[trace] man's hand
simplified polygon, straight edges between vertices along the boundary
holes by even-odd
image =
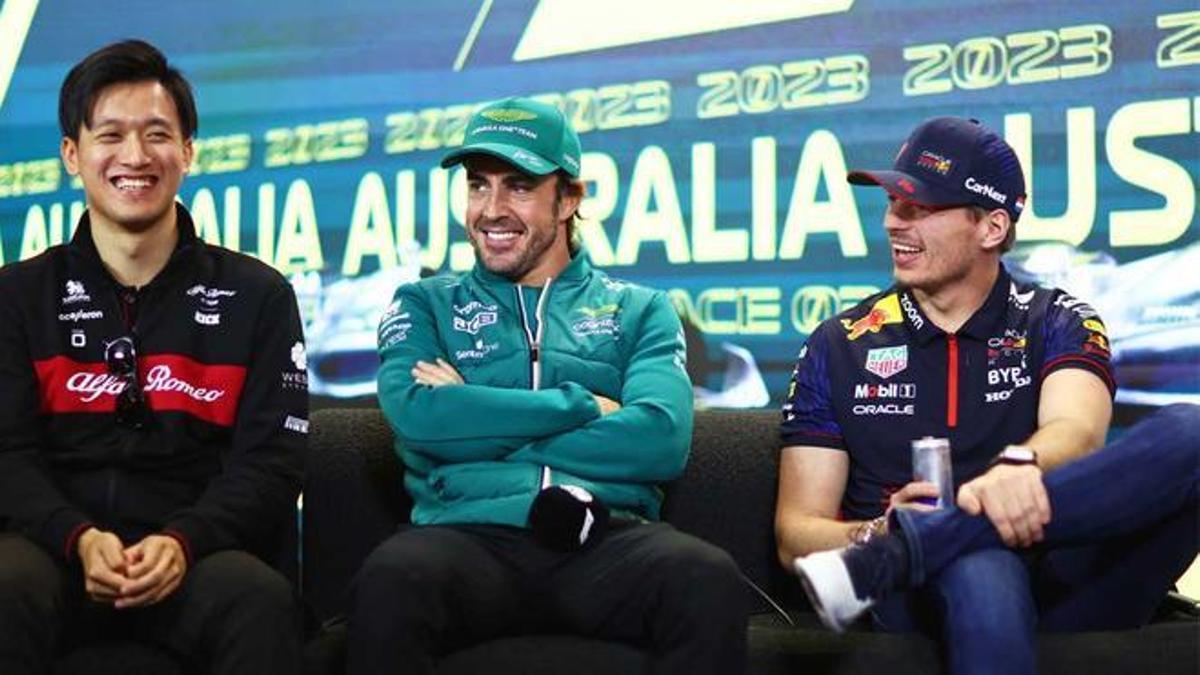
[[[916,500],[922,498],[931,498],[935,499],[940,495],[937,486],[932,483],[924,481],[914,481],[907,484],[890,496],[887,511],[897,508],[906,508],[921,511],[934,511],[937,507],[922,503]]]
[[[447,362],[438,357],[434,363],[430,363],[423,361],[417,361],[416,366],[410,371],[417,383],[434,387],[465,383],[460,374]]]
[[[615,412],[621,409],[620,403],[598,394],[592,393],[593,396],[600,409],[601,417],[602,417]]]
[[[123,555],[124,546],[115,534],[91,527],[79,536],[76,551],[83,568],[86,594],[93,600],[99,602],[112,602],[118,598],[122,586],[127,583],[125,559]]]
[[[180,584],[187,569],[186,557],[180,543],[170,536],[154,534],[123,551],[128,580],[122,586],[120,595],[113,605],[118,609],[141,607],[155,604],[170,595]]]
[[[1028,547],[1044,539],[1043,526],[1049,522],[1051,517],[1050,503],[1043,483],[1041,470],[1035,464],[1021,465],[997,464],[985,473],[960,487],[957,498],[958,507],[973,515],[986,514],[1007,546]]]

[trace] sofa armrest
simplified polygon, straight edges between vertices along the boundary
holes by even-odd
[[[393,435],[379,410],[373,409],[326,409],[314,411],[311,417],[311,433],[303,495],[301,572],[304,597],[319,621],[325,621],[346,611],[349,586],[366,556],[410,516],[411,503],[401,486],[402,470],[393,448]]]

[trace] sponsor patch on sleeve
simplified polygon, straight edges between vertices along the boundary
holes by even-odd
[[[308,434],[309,430],[309,424],[308,420],[288,415],[285,420],[283,425],[285,429],[301,434]]]

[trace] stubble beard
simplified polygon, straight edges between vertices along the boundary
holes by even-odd
[[[480,242],[481,238],[486,236],[481,229],[474,228],[475,235],[469,238],[474,251],[477,262],[490,272],[514,282],[518,281],[523,278],[534,268],[553,246],[557,239],[558,227],[553,227],[548,235],[542,236],[541,231],[525,226],[528,239],[526,245],[508,265],[494,265],[494,258],[490,261],[483,251],[483,246]]]

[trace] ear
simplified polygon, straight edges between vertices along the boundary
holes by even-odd
[[[1013,225],[1009,214],[1004,209],[993,209],[979,222],[981,241],[981,246],[986,250],[997,250],[1001,247]]]
[[[189,138],[184,141],[182,146],[183,154],[183,172],[185,175],[189,173],[192,165],[192,161],[194,157],[194,150],[193,139]]]
[[[75,176],[79,174],[78,160],[78,147],[77,142],[69,137],[63,137],[60,147],[60,154],[68,175]]]
[[[581,181],[576,179],[572,179],[569,184],[569,188],[559,202],[559,208],[556,216],[558,221],[562,222],[576,214],[586,193],[586,189],[585,184]]]

